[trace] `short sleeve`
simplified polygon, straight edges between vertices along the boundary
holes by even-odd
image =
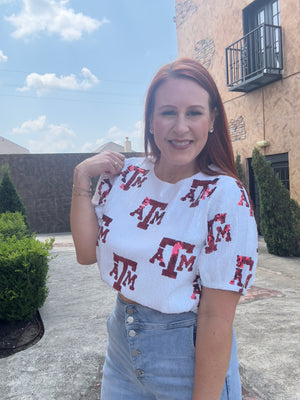
[[[201,251],[199,265],[199,273],[202,286],[209,288],[220,289],[238,292],[245,294],[247,289],[252,283],[254,279],[257,260],[258,239],[256,222],[246,190],[241,183],[233,178],[226,176],[220,176],[216,189],[209,199],[207,225],[207,237],[206,242]]]
[[[95,211],[98,221],[100,227],[102,221],[103,215],[104,206],[105,206],[107,199],[112,188],[113,183],[111,179],[105,176],[100,176],[99,180],[97,184],[95,192],[92,199],[92,203],[95,209]]]

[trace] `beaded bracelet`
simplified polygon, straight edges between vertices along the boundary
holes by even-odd
[[[90,197],[90,199],[92,194],[91,190],[92,189],[88,190],[75,186],[76,185],[73,185],[72,194],[75,196],[79,196]]]

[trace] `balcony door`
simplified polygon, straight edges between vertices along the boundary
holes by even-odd
[[[244,30],[244,35],[245,35],[256,28],[265,23],[270,25],[279,26],[280,24],[280,19],[279,0],[257,0],[252,3],[247,7],[243,10]]]
[[[273,26],[280,26],[280,21],[279,0],[257,0],[243,10],[244,34],[245,35],[255,30],[254,34],[248,35],[247,44],[248,59],[247,70],[247,75],[251,76],[252,73],[263,72],[269,72],[264,70],[267,65],[271,70],[280,67],[280,60],[279,56],[280,52],[280,29],[271,29],[270,25]]]

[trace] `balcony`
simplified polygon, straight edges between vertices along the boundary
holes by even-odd
[[[283,61],[282,60],[282,36],[281,27],[267,24],[263,24],[252,31],[226,48],[226,62],[227,86],[230,91],[245,92],[249,92],[258,88],[264,86],[282,78]]]

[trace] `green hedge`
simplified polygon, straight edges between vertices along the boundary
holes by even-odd
[[[252,166],[258,187],[260,204],[260,228],[266,242],[269,253],[281,256],[299,255],[299,238],[300,227],[299,229],[300,215],[299,206],[295,200],[290,199],[290,193],[283,185],[279,178],[274,172],[270,164],[260,152],[259,150],[255,148],[252,155]]]
[[[27,320],[34,316],[37,311],[45,302],[48,292],[46,285],[50,252],[54,239],[49,240],[43,243],[38,240],[24,228],[25,223],[22,215],[17,213],[15,214],[5,213],[0,216],[0,319],[10,321]],[[19,227],[21,227],[21,231],[16,233]],[[23,220],[23,224],[21,224],[20,215]]]
[[[12,212],[10,213],[19,212],[24,216],[24,222],[29,229],[29,224],[27,219],[26,212],[23,202],[16,189],[11,179],[9,172],[9,168],[8,164],[2,165],[0,170],[1,172],[2,178],[0,182],[0,214],[7,212]]]
[[[1,241],[13,236],[19,239],[23,238],[25,236],[31,236],[30,232],[24,220],[24,216],[19,212],[12,213],[10,212],[6,212],[0,215],[0,239]]]

